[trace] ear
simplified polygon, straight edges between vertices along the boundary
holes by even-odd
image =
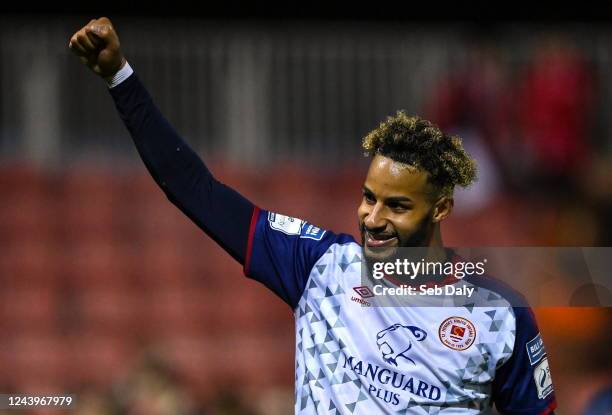
[[[448,216],[449,216],[452,211],[454,204],[454,199],[450,196],[442,196],[436,203],[434,207],[433,213],[432,220],[435,223],[441,222],[443,220]]]

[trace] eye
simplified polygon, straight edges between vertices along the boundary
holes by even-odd
[[[363,194],[364,199],[368,204],[372,204],[376,203],[376,199],[375,198],[372,194],[365,192]]]
[[[410,209],[410,207],[398,202],[389,202],[388,204],[389,208],[396,212],[402,212],[406,211]]]

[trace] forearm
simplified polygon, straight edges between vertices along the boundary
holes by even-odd
[[[156,107],[147,91],[136,75],[132,74],[118,85],[112,87],[110,91],[120,115],[131,135],[138,151],[148,170],[169,199],[173,203],[238,261],[244,264],[250,221],[254,206],[237,192],[216,180],[200,158],[182,139]]]

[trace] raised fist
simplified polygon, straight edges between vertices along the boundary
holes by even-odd
[[[119,39],[117,34],[110,20],[104,16],[100,18],[92,20],[72,36],[69,43],[69,47],[76,56],[96,74],[104,78],[111,78],[118,70],[122,68],[126,61],[121,51]]]

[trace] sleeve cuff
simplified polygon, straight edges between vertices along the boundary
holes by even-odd
[[[107,79],[107,84],[110,90],[111,89],[118,85],[128,78],[128,77],[132,75],[134,71],[127,61],[124,66],[112,77]]]

